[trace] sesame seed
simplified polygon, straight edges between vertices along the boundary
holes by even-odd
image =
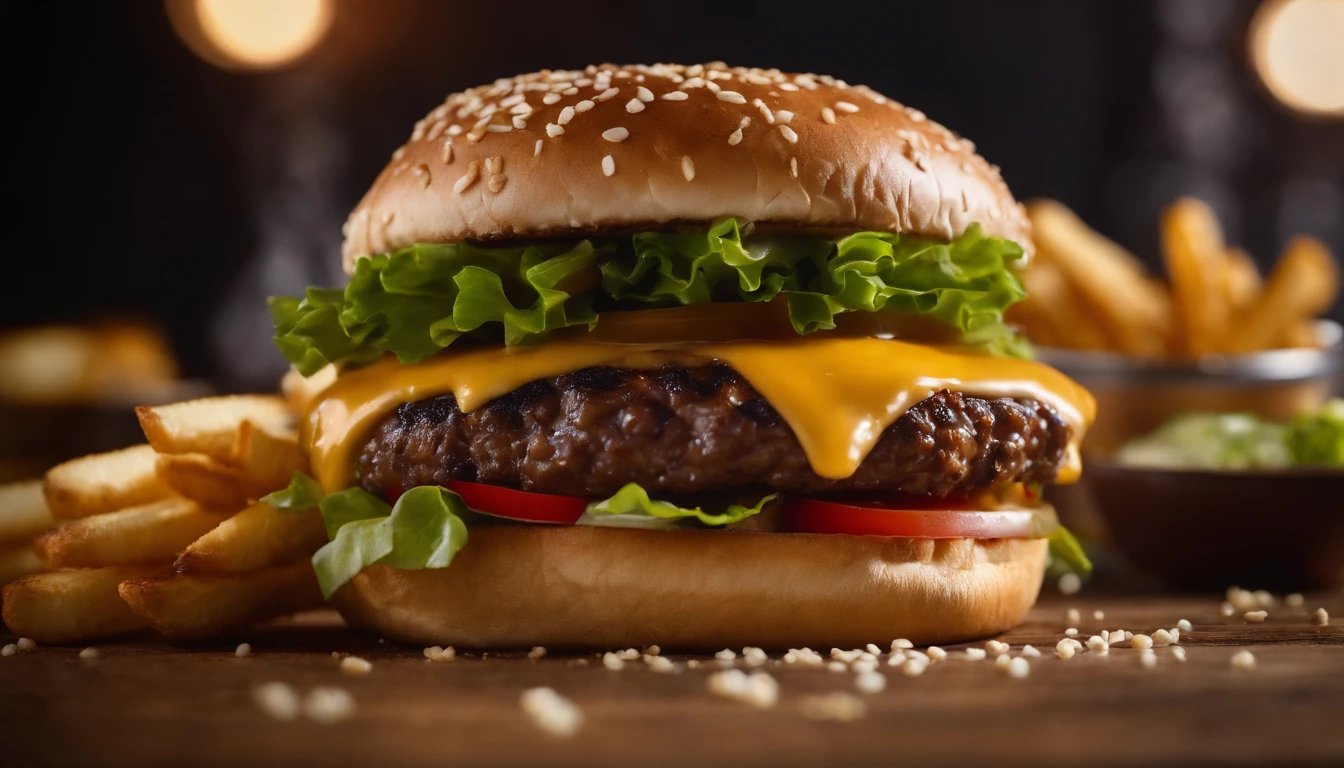
[[[453,148],[452,137],[448,137],[443,144],[442,157],[442,162],[445,164],[451,164],[453,157]]]
[[[487,186],[492,193],[498,193],[503,189],[507,182],[507,177],[502,174],[497,174],[490,176]]]
[[[1179,628],[1174,627],[1166,630],[1171,644],[1176,644],[1180,642],[1181,636],[1181,632]]]
[[[681,160],[681,164],[683,175],[688,182],[693,180],[695,176],[695,166],[690,156],[683,156]]]
[[[661,99],[672,101],[679,101],[689,99],[689,94],[683,91],[670,91],[661,95]]]
[[[618,95],[620,89],[613,87],[606,89],[596,96],[594,97],[595,101],[606,101]]]
[[[473,185],[479,177],[480,170],[479,165],[479,161],[472,161],[469,165],[466,171],[456,182],[453,187],[454,193],[461,194]]]
[[[852,103],[845,101],[840,101],[835,103],[835,109],[839,110],[839,111],[851,114],[855,113],[859,111],[859,107]]]
[[[1089,649],[1093,651],[1104,651],[1108,649],[1109,644],[1106,639],[1098,635],[1092,635],[1088,640],[1086,644]]]
[[[454,124],[449,126],[446,132],[449,136],[456,136],[461,134],[464,130],[462,126],[457,124]]]
[[[1010,677],[1016,679],[1023,679],[1029,676],[1030,672],[1030,665],[1026,658],[1019,657],[1011,660],[1007,668],[1007,672]]]
[[[101,655],[98,649],[94,647],[87,647],[78,653],[78,658],[86,660],[91,660],[98,659]]]
[[[638,99],[631,99],[626,105],[626,111],[633,114],[643,111],[645,107],[644,103]]]
[[[606,140],[612,142],[620,142],[629,137],[629,131],[623,127],[616,127],[607,130],[602,133],[602,137]]]
[[[1262,607],[1273,607],[1277,601],[1273,594],[1266,590],[1256,590],[1253,595],[1258,605]]]
[[[274,719],[284,721],[291,721],[297,718],[300,712],[300,701],[298,695],[292,687],[282,682],[269,682],[256,687],[252,692],[253,701],[259,709]]]
[[[1030,658],[1038,658],[1042,655],[1040,651],[1030,644],[1028,644],[1023,646],[1021,653],[1022,656]]]
[[[19,652],[28,652],[34,650],[36,647],[36,642],[30,638],[22,637],[17,640],[16,647]]]
[[[525,103],[516,105],[510,109],[510,114],[516,116],[526,117],[531,115],[534,110],[531,106]]]
[[[731,145],[736,145],[741,141],[743,136],[741,128],[737,128],[729,137],[727,142]]]
[[[1060,641],[1056,646],[1057,656],[1061,659],[1067,660],[1072,658],[1076,654],[1075,642],[1067,638]]]
[[[1077,608],[1069,608],[1066,612],[1066,620],[1072,625],[1078,624],[1081,620],[1081,615]]]
[[[1326,610],[1322,607],[1315,610],[1311,615],[1310,620],[1313,625],[1323,627],[1329,625],[1329,616]]]
[[[565,96],[570,96],[577,95],[580,90],[576,87],[569,87],[559,92]]]
[[[546,132],[548,136],[553,138],[561,135],[565,133],[565,129],[561,126],[555,123],[551,123],[546,126]]]
[[[643,102],[650,102],[654,100],[654,97],[651,91],[647,88],[641,85],[636,88],[636,97]]]
[[[927,650],[928,657],[933,661],[944,661],[947,657],[947,652],[939,646],[930,646]]]
[[[826,668],[833,673],[839,673],[847,671],[847,666],[845,662],[841,661],[830,661],[825,664]]]
[[[746,100],[743,95],[734,91],[722,90],[716,93],[716,99],[735,104],[745,104]]]
[[[679,87],[684,89],[691,88],[698,88],[705,87],[706,83],[702,78],[697,76],[695,77],[691,77],[683,82]]]
[[[308,718],[322,725],[330,725],[347,719],[355,713],[355,700],[345,689],[329,686],[321,686],[311,690],[304,700],[303,709]]]
[[[978,661],[986,658],[986,650],[979,648],[967,648],[965,651],[965,656],[968,661]]]
[[[735,651],[726,648],[720,651],[719,651],[714,654],[715,658],[722,661],[726,660],[730,661],[736,659],[737,655]]]
[[[238,645],[235,650],[235,656],[239,658],[250,656],[252,652],[252,646],[248,643],[245,642]]]
[[[998,669],[1006,671],[1013,660],[1009,654],[1005,653],[1002,653],[997,655],[994,661],[994,666]]]
[[[1139,659],[1142,666],[1147,669],[1151,669],[1156,667],[1157,661],[1156,653],[1150,649],[1141,652]]]
[[[1235,668],[1241,670],[1250,670],[1255,668],[1256,664],[1256,660],[1253,654],[1247,650],[1240,650],[1231,657],[1231,665]]]
[[[1158,629],[1152,634],[1151,641],[1153,646],[1156,647],[1171,645],[1173,641],[1170,631],[1165,629]]]
[[[562,97],[560,93],[552,92],[544,95],[542,99],[543,104],[547,105],[551,105],[561,100]]]
[[[1260,602],[1257,598],[1256,593],[1242,589],[1236,586],[1230,586],[1225,592],[1226,600],[1236,607],[1240,611],[1248,611],[1253,610],[1259,606]]]
[[[797,92],[800,88],[792,83],[784,83],[779,83],[778,87],[782,90],[792,92]]]
[[[661,656],[645,656],[644,660],[649,669],[655,672],[662,674],[674,673],[678,670],[677,666],[669,659]]]
[[[780,132],[787,141],[791,143],[797,143],[798,139],[798,135],[793,129],[786,125],[781,125],[778,126]]]
[[[984,646],[987,652],[996,655],[1007,653],[1010,649],[1009,644],[996,640],[990,640],[985,643]]]
[[[6,657],[13,656],[17,653],[17,646],[12,643],[0,647],[0,656]]]
[[[852,694],[843,692],[834,692],[825,694],[806,696],[801,703],[801,714],[807,719],[821,721],[851,722],[865,716],[865,707],[861,699]]]
[[[658,656],[661,652],[661,648],[656,644],[647,647],[644,652],[647,655]]]
[[[1267,617],[1267,612],[1263,610],[1245,612],[1243,618],[1246,622],[1253,623],[1261,623],[1265,621]]]
[[[1220,605],[1219,614],[1225,617],[1230,617],[1234,615],[1236,609],[1230,602],[1225,601]]]
[[[1171,653],[1174,659],[1183,662],[1187,659],[1186,653],[1187,655],[1186,649],[1182,647],[1176,646],[1171,649]]]
[[[1078,633],[1078,629],[1073,627],[1068,627],[1063,633],[1068,637],[1075,637]]]
[[[1066,595],[1075,595],[1080,591],[1082,584],[1081,579],[1077,573],[1069,572],[1060,576],[1057,583],[1057,588],[1060,593]]]
[[[912,642],[910,640],[903,638],[894,639],[890,645],[891,651],[912,649],[914,647]]]
[[[1098,609],[1093,612],[1093,619],[1098,621],[1104,620],[1105,616],[1104,611]]]
[[[494,124],[486,125],[486,130],[490,132],[501,133],[513,131],[513,125]]]
[[[506,108],[512,107],[524,101],[526,97],[521,92],[505,98],[499,102],[499,107]]]
[[[1304,596],[1298,593],[1290,593],[1284,597],[1284,605],[1291,607],[1301,607],[1304,603]]]
[[[902,674],[908,677],[917,677],[923,674],[927,669],[929,662],[925,659],[915,657],[907,659],[901,667]]]
[[[1108,644],[1115,645],[1123,642],[1128,639],[1125,634],[1125,630],[1114,630],[1108,634],[1103,632],[1103,636],[1106,637]]]
[[[798,165],[796,157],[790,157],[790,165],[791,175],[794,179],[798,177]]]
[[[426,658],[431,661],[440,662],[452,661],[456,654],[455,649],[451,646],[445,648],[438,646],[433,646],[424,649],[423,653]]]
[[[742,653],[744,660],[749,666],[760,666],[764,664],[768,661],[768,655],[763,649],[756,647],[745,647]]]
[[[572,120],[576,113],[576,110],[572,107],[568,106],[563,108],[557,118],[556,124],[562,126],[567,124]]]
[[[774,113],[774,122],[781,124],[789,124],[794,116],[793,111],[783,110],[779,110]]]
[[[861,693],[870,694],[875,694],[880,692],[886,688],[887,682],[887,678],[879,672],[873,671],[865,671],[859,673],[855,679],[855,686]]]
[[[641,656],[640,651],[634,648],[628,648],[626,649],[617,651],[616,656],[621,659],[627,661],[636,660]]]
[[[748,674],[737,668],[711,674],[707,680],[707,688],[713,694],[763,709],[774,707],[778,700],[779,690],[777,681],[766,672],[759,671]]]
[[[540,729],[554,736],[567,738],[577,732],[584,722],[581,710],[570,700],[562,696],[549,687],[536,687],[524,691],[520,697],[520,705]]]
[[[1177,623],[1178,628],[1183,631],[1192,631],[1193,627],[1190,621],[1186,619],[1180,619]]]
[[[354,656],[348,656],[343,658],[340,664],[340,669],[344,674],[352,676],[361,676],[369,674],[372,670],[372,664],[365,659]]]
[[[1139,650],[1150,650],[1154,645],[1154,638],[1145,634],[1134,634],[1130,641],[1133,648]]]
[[[523,117],[519,116],[514,116],[512,119],[512,126],[516,129],[521,130],[525,130],[527,125],[526,121]]]
[[[705,83],[706,89],[716,94],[721,92],[722,88],[716,83],[711,80]]]
[[[592,109],[595,105],[594,101],[585,99],[572,106],[576,113],[583,113]]]
[[[543,139],[538,139],[535,144],[534,149],[534,157],[539,156],[542,149],[543,143]]]
[[[603,655],[602,660],[603,666],[612,671],[618,671],[624,668],[625,662],[614,653],[608,652]]]
[[[865,651],[876,656],[876,655],[880,655],[883,651],[875,644],[871,643],[867,643],[865,646]]]
[[[849,667],[857,673],[876,670],[878,666],[876,659],[871,659],[865,658],[854,661]]]
[[[761,113],[763,118],[767,124],[771,125],[775,124],[775,117],[773,113],[769,108],[760,98],[753,100],[753,104],[758,108]]]
[[[615,165],[613,157],[610,155],[605,155],[601,161],[601,167],[604,175],[608,177],[612,176],[615,172]]]

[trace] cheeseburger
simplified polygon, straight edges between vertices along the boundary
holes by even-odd
[[[313,559],[323,590],[349,620],[397,641],[474,648],[610,648],[652,644],[681,649],[855,645],[903,637],[918,643],[952,642],[997,633],[1018,623],[1037,597],[1050,550],[1075,563],[1083,559],[1040,495],[1042,484],[1076,478],[1079,443],[1094,414],[1093,399],[1072,380],[1031,359],[1030,348],[1004,320],[1005,309],[1024,295],[1017,275],[1033,252],[1028,220],[1002,180],[967,140],[871,89],[824,76],[712,65],[601,66],[523,75],[453,94],[418,123],[346,223],[343,256],[348,285],[272,300],[277,344],[294,366],[288,390],[303,402],[303,440],[313,471],[270,500],[279,507],[320,508],[331,540]]]

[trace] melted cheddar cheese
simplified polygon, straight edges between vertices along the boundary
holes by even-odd
[[[1077,383],[1050,367],[1028,360],[992,357],[963,348],[934,346],[876,338],[811,337],[782,342],[758,341],[670,344],[613,344],[581,339],[554,340],[537,346],[449,351],[414,365],[402,365],[392,358],[344,374],[311,401],[304,422],[304,444],[309,446],[313,470],[325,490],[332,493],[353,484],[355,455],[374,426],[400,405],[452,392],[462,412],[469,412],[533,380],[557,376],[591,366],[650,368],[673,362],[693,364],[715,359],[730,365],[770,402],[796,434],[816,474],[837,480],[852,475],[887,427],[918,402],[945,388],[975,396],[1032,398],[1052,405],[1073,428],[1068,460],[1058,479],[1068,483],[1078,475],[1078,444],[1095,415],[1095,399]]]

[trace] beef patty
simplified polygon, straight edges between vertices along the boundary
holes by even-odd
[[[771,489],[805,493],[889,490],[945,496],[1006,483],[1052,480],[1063,460],[1071,429],[1051,407],[1035,400],[973,397],[943,390],[917,404],[887,428],[854,475],[837,481],[813,473],[798,439],[779,413],[729,365],[639,370],[597,367],[530,383],[470,413],[461,413],[452,394],[403,405],[377,426],[357,461],[362,487],[380,494],[454,480],[472,481],[553,494],[605,497],[631,481],[651,492],[690,494],[738,489]]]

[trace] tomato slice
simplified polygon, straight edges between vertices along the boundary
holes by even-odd
[[[591,500],[585,498],[523,491],[491,485],[461,481],[451,481],[444,484],[447,489],[459,495],[470,509],[485,514],[524,522],[563,525],[573,525],[584,513]]]
[[[784,501],[781,516],[781,531],[790,532],[829,533],[935,539],[964,538],[1030,538],[1039,536],[1039,526],[1033,521],[1038,513],[1030,509],[976,510],[967,508],[964,501],[924,498],[917,502],[908,499],[868,501],[837,501],[788,496]],[[891,506],[892,502],[899,503],[900,507]]]

